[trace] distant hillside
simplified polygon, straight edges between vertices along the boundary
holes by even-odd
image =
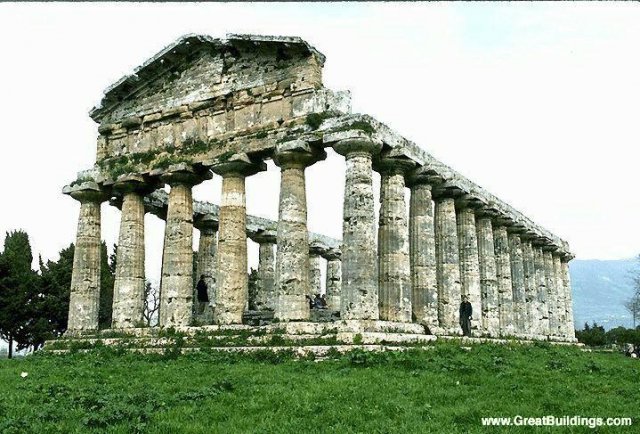
[[[570,262],[570,270],[572,282],[574,303],[574,317],[577,328],[581,329],[586,321],[590,323],[594,321],[608,329],[621,325],[627,327],[632,327],[632,317],[622,304],[630,298],[633,292],[630,276],[633,270],[638,268],[638,263],[636,259],[628,259],[626,260],[574,260]]]

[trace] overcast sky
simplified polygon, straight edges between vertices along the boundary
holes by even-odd
[[[351,89],[354,112],[370,114],[567,241],[579,258],[626,258],[640,253],[638,165],[640,6],[636,3],[560,3],[265,4],[0,4],[0,147],[0,183],[3,198],[0,207],[0,234],[20,227],[29,233],[35,253],[56,260],[58,251],[74,240],[79,204],[60,193],[62,186],[76,178],[76,172],[94,165],[97,127],[89,117],[88,110],[100,101],[104,89],[184,33],[203,33],[222,38],[226,33],[253,33],[301,36],[327,56],[324,72],[324,86],[337,90]],[[309,227],[313,230],[340,238],[344,171],[342,157],[331,154],[328,160],[308,169]],[[277,218],[279,173],[271,163],[268,171],[247,180],[248,212]],[[147,215],[147,270],[152,280],[158,278],[164,223]],[[117,242],[119,211],[104,204],[103,209],[103,238],[110,244]],[[220,181],[216,178],[195,188],[195,198],[219,203]],[[256,267],[256,246],[251,246],[250,265]]]

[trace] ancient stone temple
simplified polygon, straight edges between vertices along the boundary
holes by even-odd
[[[201,35],[183,36],[110,87],[89,115],[99,124],[95,165],[62,190],[80,203],[69,312],[69,335],[87,333],[97,330],[100,283],[101,203],[107,202],[122,209],[114,290],[112,328],[121,330],[139,327],[143,314],[145,291],[144,213],[151,213],[166,221],[160,287],[159,327],[188,327],[196,323],[218,327],[246,323],[251,316],[283,323],[330,323],[353,330],[368,324],[386,330],[410,330],[429,335],[461,335],[459,308],[464,295],[473,306],[472,332],[474,336],[575,341],[568,262],[573,258],[567,243],[430,155],[423,149],[372,117],[350,112],[350,93],[325,88],[321,79],[325,57],[301,38],[231,35],[222,40]],[[305,168],[323,161],[329,151],[343,155],[345,168],[342,240],[308,232]],[[264,170],[270,158],[280,171],[279,216],[274,221],[247,215],[245,179]],[[192,187],[215,176],[223,179],[220,204],[193,201]],[[205,276],[210,304],[198,312],[194,295],[193,230],[200,231],[196,277]],[[250,299],[248,291],[247,239],[260,244],[257,289]],[[320,292],[322,275],[326,276],[326,310],[311,309],[307,298]],[[374,170],[382,176],[379,198],[373,188]],[[374,201],[380,201],[379,216],[374,211]]]

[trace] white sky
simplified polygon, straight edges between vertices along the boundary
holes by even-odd
[[[3,196],[0,208],[0,234],[20,227],[29,233],[35,253],[56,260],[58,251],[74,240],[79,205],[59,190],[94,162],[97,127],[86,113],[101,99],[102,90],[184,33],[204,33],[219,37],[228,33],[254,33],[301,36],[327,56],[324,72],[325,87],[352,90],[353,111],[374,116],[551,231],[569,241],[578,258],[624,258],[640,253],[637,136],[638,132],[640,7],[637,3],[560,3],[434,4],[430,3],[298,4],[0,4],[0,184]],[[344,170],[341,157],[335,155],[308,170],[309,229],[340,238]],[[248,212],[276,219],[279,173],[271,163],[268,171],[247,181]],[[164,224],[147,215],[147,264],[149,278],[158,278]],[[119,210],[103,205],[103,237],[110,245],[117,241]],[[196,187],[195,198],[219,203],[220,183],[218,178]],[[251,246],[250,266],[256,266],[257,246]]]

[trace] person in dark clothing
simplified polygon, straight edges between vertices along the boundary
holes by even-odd
[[[197,283],[196,287],[198,306],[198,314],[202,314],[205,310],[207,305],[209,302],[208,290],[208,286],[204,279],[205,279],[205,275],[201,275],[199,280]]]
[[[460,325],[463,332],[463,336],[471,337],[471,328],[472,306],[468,300],[468,296],[464,295],[462,298],[462,302],[459,309],[460,321]]]
[[[314,308],[317,309],[322,309],[322,301],[320,297],[320,294],[315,294],[314,304]]]

